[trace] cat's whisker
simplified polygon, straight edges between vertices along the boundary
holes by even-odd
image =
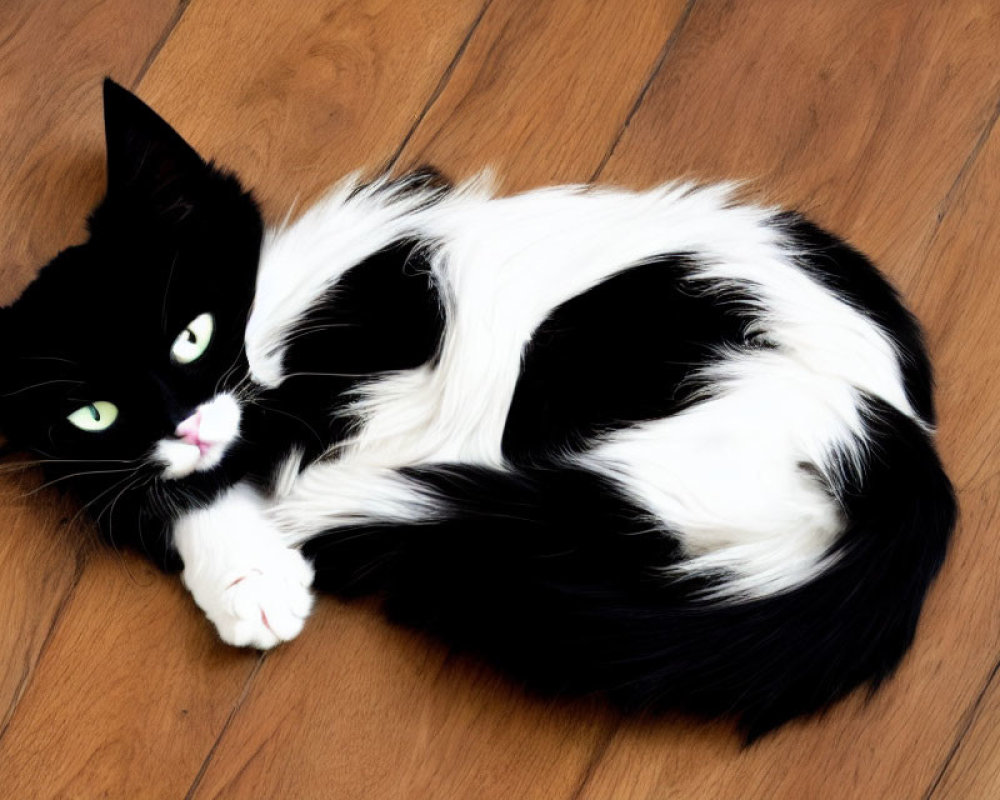
[[[321,448],[324,447],[325,440],[310,424],[300,417],[286,410],[280,409],[273,406],[256,401],[249,401],[254,405],[265,410],[267,412],[277,413],[294,420],[298,422],[312,434],[320,444]]]
[[[135,464],[139,463],[139,459],[69,459],[47,458],[27,461],[21,461],[9,464],[0,464],[0,474],[38,467],[43,465],[55,463],[62,464]]]
[[[70,519],[71,524],[102,498],[119,487],[124,483],[130,480],[130,476],[126,476],[114,482],[81,507]]]
[[[325,372],[298,372],[288,374],[283,376],[284,379],[299,377],[324,377],[347,378],[370,378],[372,374],[366,373],[347,373]]]
[[[104,508],[95,516],[95,522],[99,523],[101,519],[105,514],[109,514],[108,521],[108,539],[113,541],[112,529],[113,509],[116,503],[133,487],[137,485],[144,476],[139,475],[133,477],[130,481],[125,484],[110,503],[105,504]],[[119,481],[115,486],[120,486],[123,481]]]
[[[112,474],[126,472],[134,472],[135,467],[127,467],[123,468],[106,470],[94,470],[82,471],[62,476],[46,482],[28,492],[23,494],[22,497],[30,497],[58,483],[78,477],[86,475],[91,475]]]
[[[227,369],[222,374],[216,382],[214,389],[213,394],[218,394],[220,387],[225,386],[228,381],[235,370],[239,367],[243,353],[242,351],[238,351]]]
[[[251,380],[246,380],[234,388],[234,393],[239,400],[249,403],[255,402],[262,392],[262,388],[256,385]]]
[[[95,518],[95,523],[99,524],[101,519],[105,513],[109,513],[107,525],[107,538],[110,545],[116,552],[121,553],[114,539],[113,528],[113,510],[118,501],[128,492],[134,488],[138,488],[141,484],[141,479],[146,476],[140,475],[135,477],[122,488],[111,502],[105,505]],[[114,490],[114,488],[121,485],[122,481],[119,481],[108,490],[102,493],[99,497],[107,494]]]
[[[303,337],[319,331],[346,328],[359,327],[355,324],[351,323],[331,323],[329,324],[323,324],[304,326],[296,329],[283,337],[283,343],[287,345]]]

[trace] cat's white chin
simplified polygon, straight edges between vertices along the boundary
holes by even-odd
[[[154,448],[152,459],[163,465],[162,477],[169,480],[180,479],[193,473],[207,471],[217,466],[222,460],[228,448],[238,436],[241,414],[239,403],[231,394],[223,393],[198,407],[196,414],[199,419],[198,443],[172,437],[161,439]]]

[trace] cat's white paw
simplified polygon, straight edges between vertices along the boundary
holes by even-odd
[[[267,649],[294,638],[300,633],[314,604],[310,587],[315,573],[308,561],[295,549],[275,549],[266,561],[232,570],[221,576],[211,592],[194,592],[196,599],[225,642],[233,646]]]
[[[314,576],[313,568],[297,549],[291,548],[274,523],[266,517],[267,501],[249,486],[238,484],[206,507],[194,510],[178,519],[174,529],[174,541],[184,563],[182,579],[198,605],[217,629],[222,639],[231,645],[266,649],[298,636],[312,607],[313,599],[310,589]]]

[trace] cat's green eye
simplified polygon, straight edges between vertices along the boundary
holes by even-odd
[[[208,313],[203,313],[194,319],[177,337],[172,344],[170,353],[173,361],[180,364],[188,364],[200,358],[206,350],[211,340],[214,328],[214,321],[212,315]]]
[[[81,407],[67,416],[68,421],[79,429],[90,432],[99,432],[108,429],[115,421],[118,415],[118,408],[112,403],[105,401],[98,401]]]

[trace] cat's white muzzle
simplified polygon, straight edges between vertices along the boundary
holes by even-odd
[[[210,470],[220,463],[228,447],[238,437],[241,412],[237,400],[230,394],[224,393],[199,406],[194,413],[177,427],[174,437],[161,439],[155,447],[153,458],[164,465],[162,476],[167,479],[176,479],[186,477],[194,472]]]

